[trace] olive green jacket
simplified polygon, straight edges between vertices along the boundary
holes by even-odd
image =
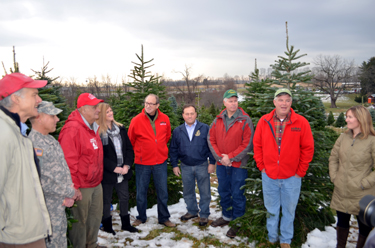
[[[355,215],[359,215],[359,202],[362,197],[366,195],[375,195],[375,171],[371,170],[375,167],[375,136],[369,135],[367,139],[360,139],[364,136],[360,133],[354,140],[351,131],[340,135],[333,148],[329,160],[329,172],[331,180],[334,184],[334,190],[331,202],[331,208],[341,212]]]

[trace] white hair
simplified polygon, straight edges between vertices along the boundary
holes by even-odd
[[[0,101],[0,105],[9,110],[13,105],[14,104],[11,98],[12,95],[14,95],[18,96],[22,98],[24,97],[24,93],[23,90],[24,88],[21,89],[4,98]]]

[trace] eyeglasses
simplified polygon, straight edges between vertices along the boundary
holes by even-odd
[[[153,103],[145,102],[145,105],[150,105],[154,106],[158,104],[159,103]]]

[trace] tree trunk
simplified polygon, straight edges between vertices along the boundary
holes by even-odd
[[[337,98],[331,96],[331,108],[337,108],[336,104]]]

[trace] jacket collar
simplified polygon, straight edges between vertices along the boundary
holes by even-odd
[[[295,112],[291,107],[290,112],[291,110],[290,121],[288,122],[294,123],[296,121],[297,117]],[[275,113],[276,109],[273,110],[268,114],[265,116],[265,118],[267,121],[272,121],[273,117]]]
[[[19,115],[16,113],[11,112],[2,106],[0,106],[0,108],[4,113],[5,114],[13,120],[18,127],[19,127],[21,133],[21,123]]]
[[[240,107],[237,108],[241,111],[241,112],[237,118],[243,118],[247,115],[248,117],[248,114]],[[225,109],[221,111],[219,115],[217,115],[217,118],[222,118],[222,119],[226,118],[224,116],[224,112],[226,111],[226,107]]]

